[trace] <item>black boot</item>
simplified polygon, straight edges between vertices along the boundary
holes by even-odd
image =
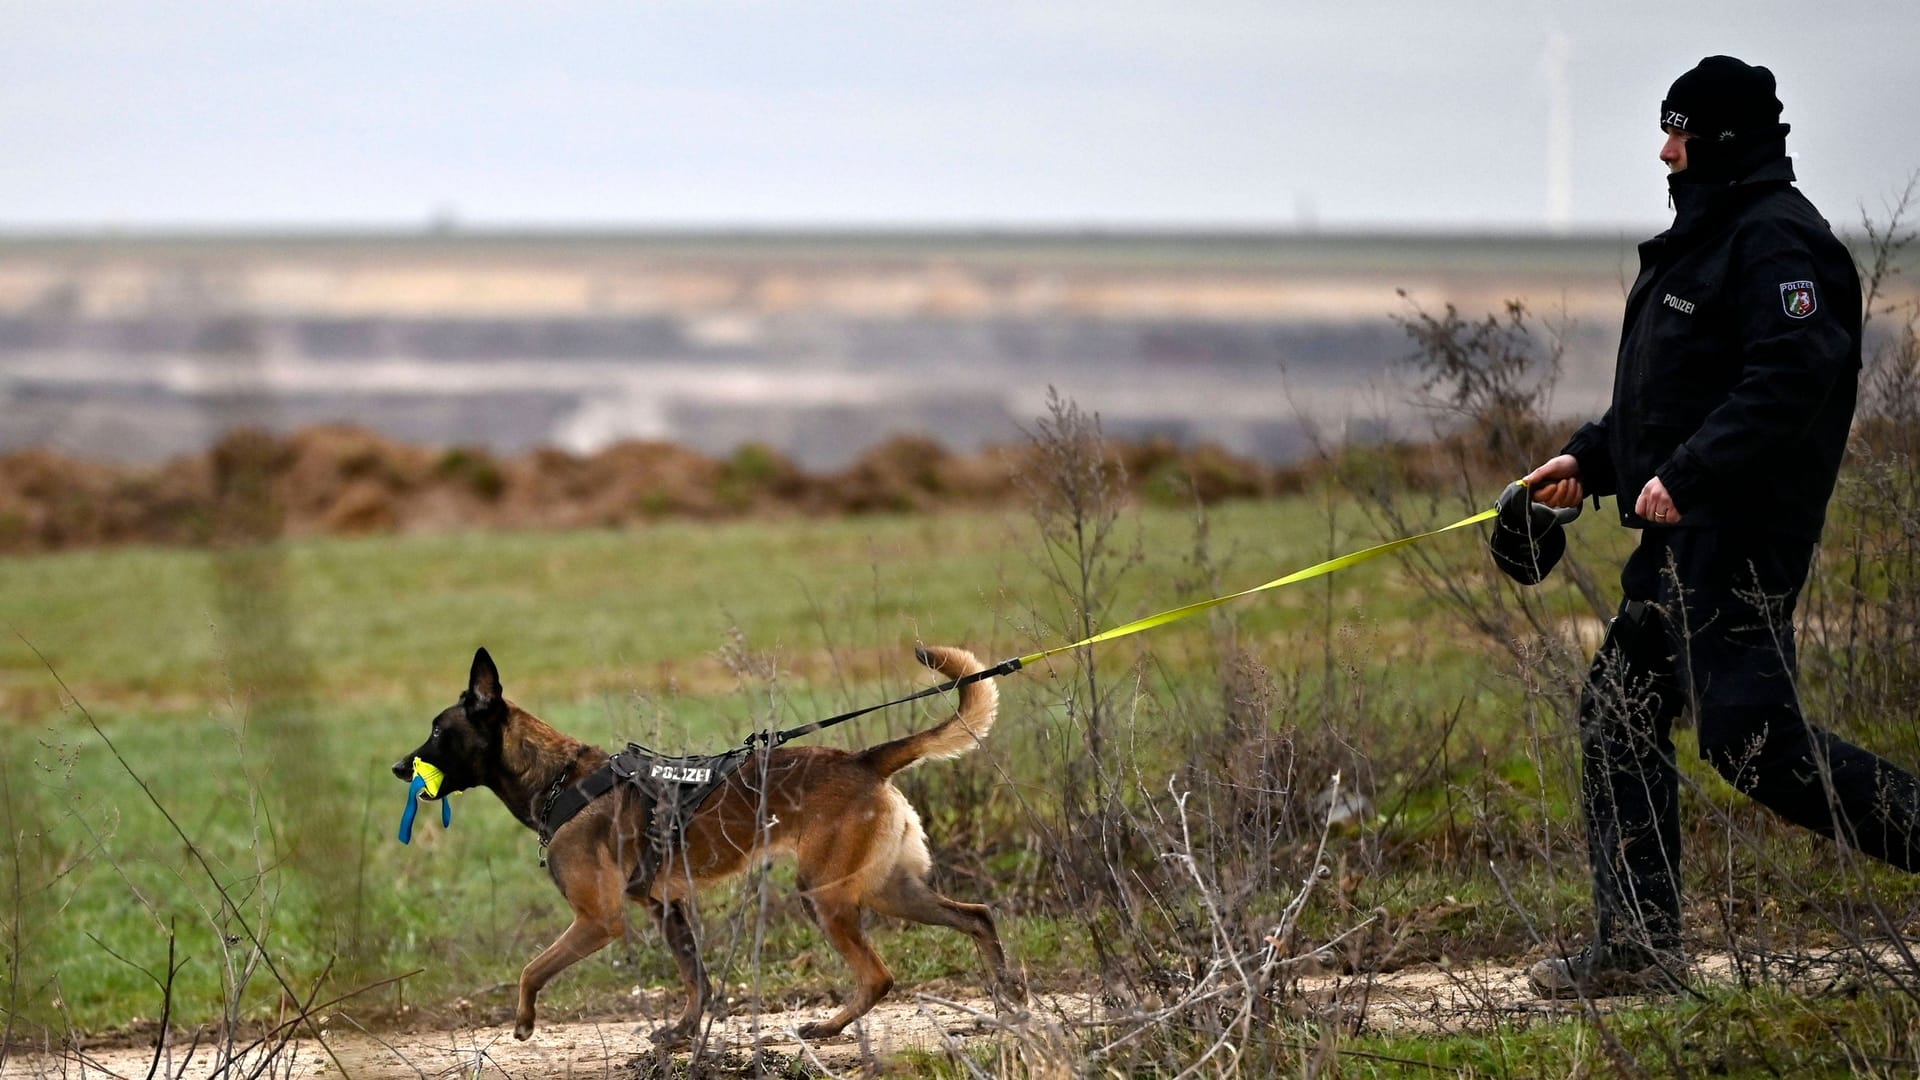
[[[1683,989],[1688,969],[1684,953],[1678,948],[1656,948],[1639,944],[1599,941],[1570,955],[1550,957],[1535,964],[1528,971],[1529,982],[1537,994],[1550,998],[1571,997],[1594,998],[1629,995],[1673,993]]]

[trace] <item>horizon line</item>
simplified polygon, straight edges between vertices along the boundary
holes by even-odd
[[[1304,226],[1293,223],[951,223],[947,222],[737,223],[668,222],[494,223],[367,223],[248,222],[244,223],[0,224],[0,242],[78,241],[384,239],[429,240],[572,239],[773,239],[896,238],[1042,240],[1341,240],[1472,239],[1574,241],[1640,236],[1655,225],[1575,225],[1564,228],[1470,224]]]

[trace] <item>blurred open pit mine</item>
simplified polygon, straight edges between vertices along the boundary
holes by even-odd
[[[756,441],[808,468],[839,468],[894,433],[924,436],[962,453],[1011,440],[1042,411],[1049,386],[1100,416],[1110,437],[1213,444],[1253,459],[1285,464],[1323,442],[1426,434],[1432,419],[1412,406],[1402,361],[1411,350],[1393,316],[1452,303],[1471,316],[1518,298],[1563,334],[1567,352],[1554,412],[1579,416],[1604,402],[1620,304],[1634,265],[1629,237],[1348,236],[1235,233],[443,233],[0,235],[0,451],[39,446],[76,457],[133,464],[204,449],[236,426],[281,431],[346,420],[400,441],[516,453],[541,445],[585,453],[624,439],[665,440],[715,456]]]

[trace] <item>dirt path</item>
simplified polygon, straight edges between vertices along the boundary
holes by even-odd
[[[300,1040],[260,1075],[288,1080],[341,1077],[498,1078],[630,1076],[634,1060],[652,1057],[651,1045],[631,1020],[543,1024],[530,1040],[518,1043],[504,1024],[399,1034],[328,1030],[324,1046],[312,1039]],[[1578,1013],[1580,1003],[1541,1001],[1526,986],[1524,967],[1492,964],[1450,968],[1420,966],[1386,974],[1317,976],[1302,979],[1294,1007],[1299,1016],[1339,1021],[1346,1030],[1450,1032]],[[712,1025],[706,1052],[725,1064],[747,1066],[756,1046],[770,1057],[763,1063],[777,1076],[786,1060],[838,1075],[857,1072],[865,1061],[909,1051],[971,1047],[998,1037],[993,1005],[984,999],[948,1000],[902,992],[870,1013],[862,1025],[835,1039],[804,1045],[792,1034],[798,1025],[828,1016],[829,1006],[730,1018]],[[1092,1029],[1137,1022],[1146,1006],[1123,1007],[1091,992],[1037,994],[1022,1036],[1066,1047]],[[151,1047],[12,1058],[4,1070],[7,1076],[43,1078],[146,1077],[154,1059]],[[1856,952],[1850,959],[1798,956],[1767,958],[1768,975],[1816,991],[1865,975]],[[171,1048],[156,1075],[198,1080],[216,1072],[214,1056],[203,1049],[189,1061],[182,1046]],[[1717,953],[1696,957],[1694,971],[1697,982],[1726,983],[1737,979],[1738,965],[1756,965],[1761,959]],[[228,1075],[248,1076],[256,1062],[237,1062]]]
[[[630,1062],[654,1053],[642,1029],[631,1020],[541,1024],[532,1038],[522,1043],[512,1038],[509,1024],[399,1034],[328,1030],[323,1047],[317,1040],[301,1039],[284,1052],[263,1075],[292,1080],[346,1077],[511,1078],[625,1076]],[[944,1004],[902,996],[878,1005],[858,1027],[837,1038],[803,1046],[793,1032],[799,1024],[831,1015],[831,1006],[734,1018],[712,1024],[705,1053],[745,1066],[756,1044],[765,1052],[836,1073],[855,1071],[867,1057],[885,1057],[911,1048],[935,1051],[989,1036],[994,1007],[984,999]],[[8,1060],[6,1077],[67,1078],[145,1077],[154,1060],[151,1047],[91,1051],[63,1056],[38,1055]],[[189,1061],[186,1046],[175,1046],[163,1059],[156,1075],[202,1080],[219,1070],[214,1054],[202,1051]],[[1035,1004],[1041,1009],[1087,1017],[1094,1006],[1084,997],[1047,995]],[[238,1063],[227,1075],[246,1076],[258,1059]]]

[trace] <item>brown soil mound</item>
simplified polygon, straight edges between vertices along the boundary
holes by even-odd
[[[718,519],[759,516],[923,512],[958,506],[991,506],[1023,498],[1016,476],[1033,465],[1031,448],[1009,446],[961,456],[926,438],[897,437],[876,445],[842,471],[809,473],[764,445],[748,444],[721,460],[670,443],[629,441],[583,456],[548,448],[508,459],[471,446],[436,449],[398,443],[364,428],[328,424],[282,436],[250,428],[234,431],[205,453],[180,457],[155,467],[111,466],[32,449],[0,456],[0,552],[31,552],[120,543],[185,545],[291,536],[434,532],[477,528],[546,529],[617,526],[672,517]],[[1279,494],[1302,486],[1302,471],[1268,466],[1210,446],[1188,448],[1156,440],[1108,446],[1110,463],[1136,496],[1185,503]]]

